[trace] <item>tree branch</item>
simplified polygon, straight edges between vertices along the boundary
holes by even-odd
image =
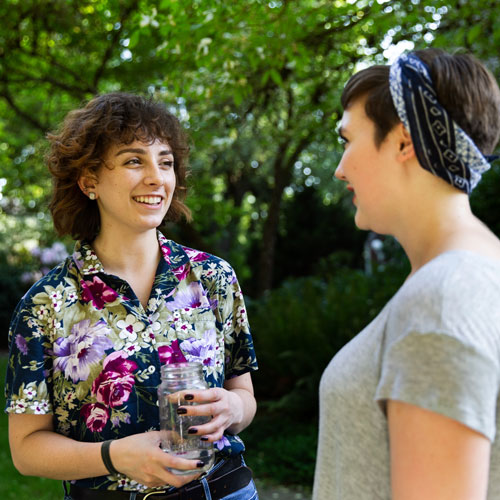
[[[318,50],[321,42],[325,41],[325,47],[327,51],[331,49],[335,38],[333,35],[351,30],[356,24],[366,20],[366,18],[370,13],[373,8],[369,6],[364,9],[364,13],[363,17],[353,21],[352,18],[350,23],[346,25],[342,24],[334,26],[328,29],[323,28],[324,24],[323,22],[317,31],[312,31],[298,41],[298,43],[302,43],[308,46],[311,46]]]
[[[13,98],[5,86],[0,93],[0,97],[3,97],[8,104],[15,113],[29,123],[35,128],[39,130],[44,134],[48,131],[48,127],[35,119],[31,114],[25,112],[17,106]]]
[[[98,88],[98,83],[104,72],[107,64],[111,58],[114,50],[123,30],[124,24],[133,11],[137,8],[138,4],[138,0],[133,0],[128,7],[124,9],[122,14],[120,17],[120,28],[114,31],[110,42],[107,47],[100,64],[95,73],[92,84],[94,88]]]
[[[50,75],[46,73],[42,76],[37,77],[28,72],[18,68],[15,72],[22,77],[21,79],[9,78],[7,83],[20,83],[25,84],[26,82],[47,83],[54,87],[65,91],[76,96],[76,97],[81,98],[86,92],[95,93],[93,89],[89,87],[85,88],[68,84],[56,78],[51,77]]]

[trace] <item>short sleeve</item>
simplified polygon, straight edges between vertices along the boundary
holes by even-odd
[[[45,352],[43,331],[40,326],[41,321],[33,313],[35,307],[29,293],[19,302],[13,314],[9,330],[9,357],[6,376],[5,389],[6,404],[5,412],[9,413],[44,414],[52,413],[52,404],[50,400],[47,376],[50,370],[47,364],[49,358]]]
[[[383,356],[381,375],[375,397],[385,412],[387,400],[391,399],[413,404],[456,420],[487,437],[490,441],[494,440],[496,429],[496,410],[498,391],[498,364],[492,355],[464,342],[460,339],[441,333],[427,333],[409,332],[394,341],[386,350]]]
[[[218,309],[224,334],[225,348],[225,378],[227,379],[235,377],[251,371],[256,371],[258,367],[244,300],[235,272],[228,264],[222,261],[223,273],[222,279],[219,279],[218,302]]]

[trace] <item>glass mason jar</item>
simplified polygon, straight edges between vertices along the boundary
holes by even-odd
[[[211,467],[214,461],[214,450],[213,443],[201,440],[199,435],[188,434],[188,428],[201,425],[211,420],[210,416],[177,415],[178,407],[196,405],[191,401],[186,401],[183,396],[191,390],[205,389],[209,388],[203,377],[202,364],[186,362],[163,365],[161,371],[161,383],[158,390],[160,418],[161,446],[164,451],[182,458],[200,461],[204,463],[204,467],[191,470],[168,469],[178,475],[184,475],[206,471]]]

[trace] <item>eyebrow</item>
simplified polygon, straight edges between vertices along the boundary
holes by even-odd
[[[145,150],[141,148],[126,148],[119,151],[114,155],[117,156],[128,153],[132,153],[142,155],[146,154],[146,150]],[[159,156],[173,155],[172,154],[174,153],[172,151],[167,149],[168,150],[163,150],[159,152]]]

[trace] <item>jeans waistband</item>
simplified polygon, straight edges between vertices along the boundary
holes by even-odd
[[[205,477],[191,482],[180,488],[176,489],[160,490],[148,493],[131,492],[112,490],[101,490],[79,487],[74,485],[70,486],[69,499],[74,500],[206,500],[203,482],[206,482],[213,500],[219,499],[246,486],[252,478],[252,471],[243,463],[240,454],[237,457],[231,457],[218,463],[214,467],[214,471]]]

